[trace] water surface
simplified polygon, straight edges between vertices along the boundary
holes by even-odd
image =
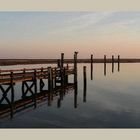
[[[61,107],[57,107],[59,97],[56,97],[53,101],[51,106],[47,106],[47,100],[38,105],[36,109],[32,107],[15,114],[13,120],[8,117],[0,119],[0,127],[3,128],[140,128],[140,73],[139,75],[140,69],[140,64],[121,64],[119,73],[118,71],[117,64],[115,64],[114,71],[112,74],[112,65],[107,63],[106,75],[104,75],[104,64],[93,64],[93,79],[91,80],[91,64],[78,64],[78,89],[77,102],[77,106],[75,109],[75,103],[74,90],[69,90],[69,93],[65,95],[61,103]],[[86,98],[83,99],[84,90],[83,83],[83,66],[87,66],[87,83]],[[30,67],[46,67],[46,65],[25,65],[23,66],[8,66],[2,67],[2,69]],[[16,90],[15,94],[17,100],[21,97],[21,85],[19,82],[16,86]],[[73,77],[70,77],[70,81],[73,81]]]

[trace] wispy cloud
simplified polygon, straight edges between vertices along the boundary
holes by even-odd
[[[119,28],[125,29],[132,28],[132,29],[135,28],[140,25],[140,15],[135,13],[131,14],[129,18],[128,14],[130,13],[124,12],[122,15],[118,12],[89,12],[87,13],[81,14],[80,16],[76,17],[72,18],[74,19],[69,19],[68,21],[64,23],[64,25],[59,28],[55,29],[55,28],[50,31],[50,33],[56,34],[57,33],[61,34],[62,33],[78,32],[82,31],[86,31],[86,32],[91,30],[95,31],[94,30],[98,31],[97,30],[101,31],[101,29],[104,30],[108,30],[110,27],[111,31],[113,27],[116,31],[116,28],[121,29]],[[131,31],[131,29],[129,30]]]

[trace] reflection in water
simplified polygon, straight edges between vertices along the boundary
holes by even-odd
[[[76,86],[77,84],[73,85],[75,84],[68,84],[68,85],[62,88],[62,87],[59,88],[55,91],[50,92],[46,91],[45,90],[41,92],[36,94],[36,104],[39,104],[45,101],[47,101],[49,107],[50,105],[51,107],[53,100],[55,100],[59,95],[59,98],[57,102],[57,107],[59,108],[61,107],[62,101],[63,99],[66,94],[67,93],[71,93],[68,91],[73,90],[74,90],[74,106],[76,109],[77,105],[77,86]],[[34,95],[30,95],[32,96],[27,96],[14,102],[14,106],[15,108],[14,113],[17,113],[26,109],[30,108],[34,106],[34,102],[33,101]],[[11,116],[11,108],[8,104],[6,105],[2,105],[1,103],[0,108],[0,118],[9,116],[9,113]]]
[[[88,80],[88,73],[84,73],[83,77],[81,76],[83,73],[83,64],[81,69],[77,70],[82,74],[78,77],[82,78],[76,84],[72,84],[58,90],[54,92],[49,93],[43,90],[42,93],[37,93],[37,109],[33,109],[34,105],[32,98],[33,97],[29,97],[23,100],[17,101],[15,103],[16,110],[14,110],[14,114],[17,114],[22,111],[22,115],[15,115],[14,118],[16,118],[9,121],[12,121],[7,123],[5,120],[0,120],[2,123],[0,126],[1,127],[6,127],[9,125],[16,127],[18,123],[21,126],[19,127],[25,126],[24,124],[25,122],[27,127],[33,126],[34,127],[65,127],[73,128],[76,127],[80,128],[81,127],[90,127],[94,128],[101,127],[112,127],[117,126],[123,123],[124,113],[126,118],[130,118],[127,116],[131,115],[131,110],[132,110],[131,106],[136,106],[130,100],[134,98],[127,98],[131,96],[126,93],[124,96],[122,89],[123,89],[123,83],[121,87],[120,77],[121,72],[116,76],[109,76],[101,79],[102,73],[102,69],[103,64],[99,65],[94,64],[94,71],[95,73],[94,78],[95,82]],[[10,108],[5,106],[5,107],[0,105],[0,116],[9,116],[10,112]],[[91,80],[93,80],[93,63],[87,65],[91,70]],[[106,63],[104,63],[104,75],[106,75]],[[27,124],[28,119],[29,121],[33,119],[32,123]],[[50,120],[52,124],[56,124],[48,126]],[[120,70],[120,65],[118,62],[118,70]],[[111,72],[111,64],[109,64],[109,68]],[[121,67],[121,71],[123,71],[123,64]],[[135,97],[136,93],[132,95],[130,95]],[[30,108],[30,113],[24,113],[29,111]],[[129,101],[133,104],[129,105]],[[124,79],[124,78],[121,74],[121,78]],[[98,68],[101,68],[100,72]],[[115,92],[117,94],[111,94]],[[86,100],[88,95],[88,101]],[[124,103],[128,105],[126,107]],[[74,119],[78,117],[78,120]],[[22,120],[23,123],[19,123]],[[114,90],[115,86],[117,88]],[[47,108],[47,103],[49,107]],[[41,109],[39,107],[42,105]],[[115,82],[116,79],[117,85]],[[115,77],[115,81],[113,78]],[[111,80],[108,78],[112,78]],[[130,93],[130,89],[128,92]],[[5,114],[1,114],[3,112]],[[121,91],[121,93],[118,92]],[[125,72],[124,75],[125,77]]]
[[[74,88],[74,108],[77,108],[77,101],[78,91],[78,87],[77,83],[75,83]]]
[[[84,79],[83,88],[83,102],[86,102],[86,96],[87,84],[86,71],[86,67],[84,65],[83,70],[83,75]]]
[[[93,62],[91,62],[91,80],[93,80]]]
[[[120,62],[118,60],[118,73],[120,70]]]
[[[106,63],[104,63],[104,76],[106,76]]]

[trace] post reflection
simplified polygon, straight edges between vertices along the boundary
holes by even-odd
[[[78,86],[76,82],[74,85],[74,108],[77,108],[77,100],[78,90]]]
[[[93,62],[91,62],[91,80],[93,80]]]
[[[86,93],[87,87],[87,83],[86,70],[86,66],[84,66],[83,69],[83,102],[86,102]]]

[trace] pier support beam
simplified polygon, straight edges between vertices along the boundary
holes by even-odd
[[[51,106],[51,103],[53,99],[53,81],[52,72],[52,68],[50,67],[48,67],[48,92],[49,90],[48,99],[48,106]]]
[[[34,77],[33,80],[27,81],[23,81],[22,84],[22,98],[24,99],[28,96],[26,95],[30,93],[32,97],[32,99],[34,103],[34,107],[36,108],[36,101],[37,87],[36,70],[35,69],[34,73]],[[29,83],[31,84],[28,84]]]
[[[0,89],[2,93],[2,98],[0,100],[0,104],[1,106],[4,100],[5,100],[9,106],[10,108],[10,112],[11,110],[10,114],[11,118],[13,118],[14,110],[14,89],[13,76],[13,72],[11,72],[10,77],[11,78],[10,83],[6,84],[0,84]],[[11,95],[11,99],[8,98],[7,95],[9,91]],[[3,87],[7,86],[7,88],[6,89]]]

